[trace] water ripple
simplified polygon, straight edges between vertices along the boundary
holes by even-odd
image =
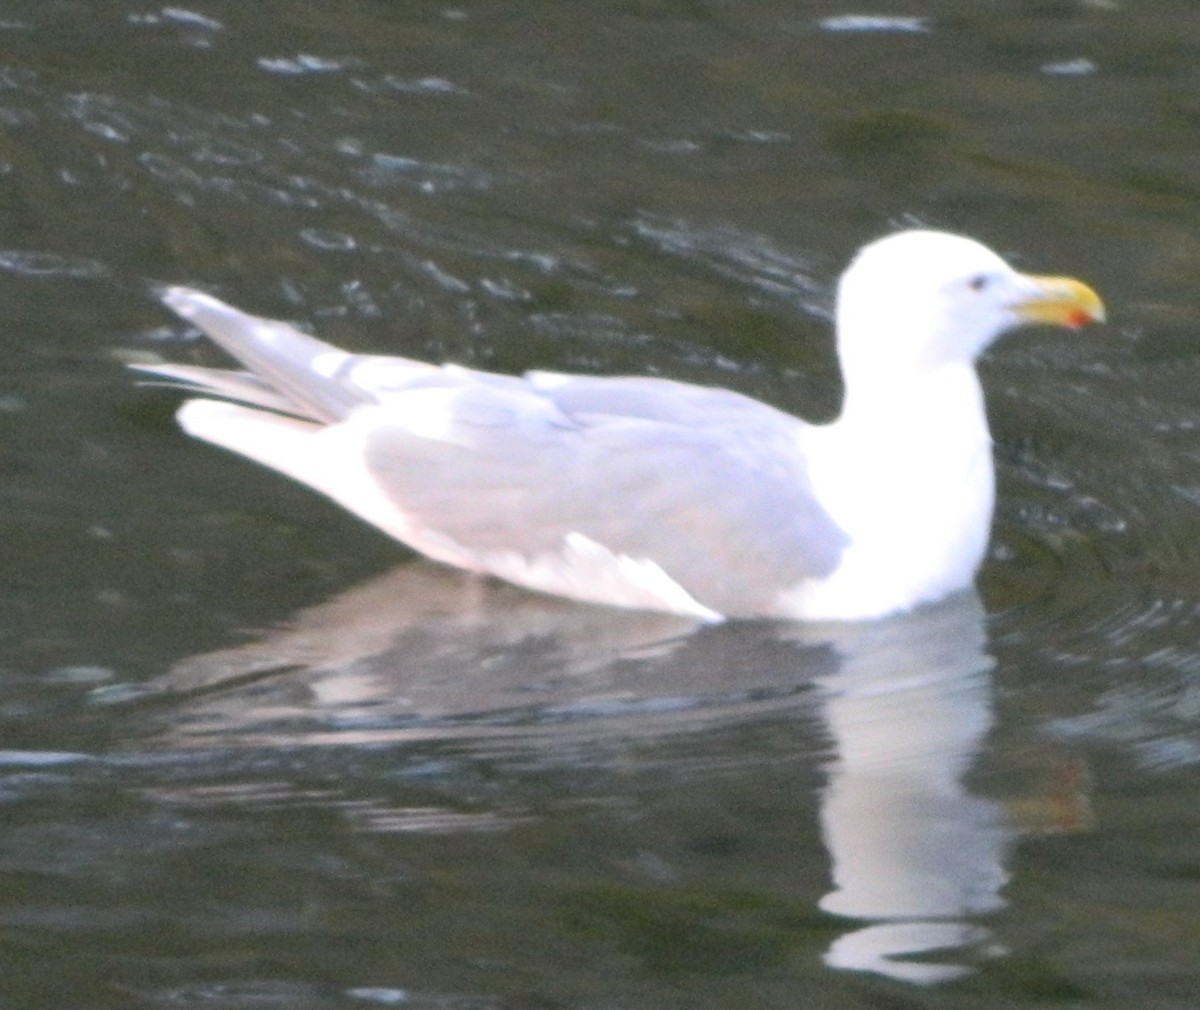
[[[994,602],[993,642],[1014,683],[1029,679],[1056,698],[1060,713],[1046,718],[1045,731],[1056,737],[1089,737],[1119,747],[1145,767],[1164,768],[1195,764],[1200,757],[1194,729],[1200,689],[1200,599],[1193,574],[1200,568],[1197,497],[1191,490],[1200,486],[1200,392],[1200,373],[1181,379],[1179,365],[1157,366],[1117,357],[1090,371],[1090,378],[1064,380],[1065,362],[1057,362],[1054,390],[1043,399],[1030,392],[1045,382],[1045,374],[1027,376],[1021,383],[1020,428],[1037,434],[999,449],[1002,475],[996,555],[983,576]],[[1169,395],[1149,394],[1161,386]]]
[[[0,270],[31,277],[48,278],[93,279],[105,276],[109,271],[105,265],[95,260],[52,253],[15,250],[0,250]]]
[[[462,190],[482,190],[490,188],[494,183],[494,178],[488,173],[455,165],[426,162],[406,156],[377,152],[370,156],[367,167],[362,171],[362,176],[369,185],[379,187],[402,185],[430,194]]]
[[[299,54],[294,57],[269,58],[265,57],[258,59],[257,64],[260,68],[269,73],[296,76],[316,74],[329,74],[360,67],[362,62],[356,59],[339,58],[328,58],[310,54]]]
[[[375,81],[360,77],[351,79],[352,86],[371,95],[389,92],[407,95],[432,96],[462,96],[470,93],[467,89],[445,78],[439,77],[403,78],[393,74],[385,74]]]
[[[666,220],[652,215],[642,215],[631,221],[630,228],[634,237],[664,252],[707,267],[717,274],[751,288],[794,303],[805,311],[824,318],[831,316],[825,287],[810,275],[808,264],[794,255],[778,248],[765,237],[748,235],[726,227],[697,227],[683,221]]]
[[[826,17],[817,23],[824,31],[847,33],[880,33],[925,34],[931,31],[931,19],[924,17],[908,17],[856,14]]]
[[[191,28],[214,32],[224,30],[223,22],[197,12],[177,7],[165,7],[156,13],[145,13],[129,14],[126,19],[133,25],[155,25],[163,23],[171,23]]]

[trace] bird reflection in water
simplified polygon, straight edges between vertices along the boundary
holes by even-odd
[[[834,752],[820,806],[824,839],[833,861],[834,889],[819,901],[825,911],[866,923],[835,940],[824,957],[832,967],[867,970],[917,984],[947,981],[969,973],[969,967],[943,960],[921,961],[918,956],[970,948],[984,953],[990,938],[980,919],[1002,907],[1006,857],[1014,835],[1001,802],[972,795],[963,782],[993,724],[990,675],[982,608],[973,592],[892,621],[843,629],[837,648],[843,661],[835,673],[821,679],[824,716],[833,740]]]
[[[822,766],[825,784],[815,799],[832,868],[832,889],[817,901],[821,911],[849,923],[822,955],[828,967],[874,973],[910,983],[935,984],[968,975],[981,960],[1003,952],[986,923],[1002,906],[1009,853],[1020,830],[1013,803],[972,794],[965,780],[993,729],[991,670],[982,605],[972,591],[891,619],[868,623],[801,624],[738,621],[714,627],[676,616],[577,605],[419,562],[395,570],[302,613],[289,625],[238,648],[187,658],[148,689],[164,702],[172,746],[398,743],[441,738],[494,740],[505,732],[544,757],[558,739],[576,745],[584,736],[650,740],[784,716],[800,733],[822,727],[828,742],[807,755]]]

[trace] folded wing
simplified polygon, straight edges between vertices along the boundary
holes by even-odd
[[[769,613],[778,596],[806,579],[828,575],[837,565],[848,540],[815,499],[797,438],[804,423],[739,394],[649,378],[590,378],[535,372],[516,378],[395,358],[350,355],[281,324],[249,317],[205,295],[172,288],[167,303],[218,339],[250,372],[163,366],[142,370],[242,405],[190,401],[180,418],[188,432],[241,453],[313,487],[422,552],[468,569],[486,572],[535,588],[598,602],[657,607],[708,616]]]

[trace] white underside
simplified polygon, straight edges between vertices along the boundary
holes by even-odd
[[[366,407],[341,424],[323,426],[226,402],[198,399],[187,401],[178,412],[179,423],[187,433],[240,454],[323,493],[355,515],[433,559],[470,571],[489,574],[528,588],[578,600],[628,608],[663,611],[711,621],[721,620],[723,615],[697,601],[653,560],[619,554],[579,533],[568,533],[560,551],[527,556],[515,551],[473,552],[437,531],[418,525],[384,493],[364,465],[364,441],[374,420],[374,410]],[[413,429],[426,437],[436,437],[436,418],[415,415]],[[389,407],[388,422],[394,425],[401,414]]]

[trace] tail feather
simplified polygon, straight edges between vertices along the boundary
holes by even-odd
[[[281,322],[264,319],[244,313],[204,293],[181,287],[170,287],[163,295],[164,303],[182,317],[197,326],[259,378],[290,402],[289,412],[333,422],[344,418],[356,407],[373,400],[361,386],[341,381],[338,374],[353,360],[353,356]]]
[[[313,422],[321,420],[302,410],[298,405],[280,395],[251,373],[247,372],[182,365],[166,364],[157,365],[136,364],[129,366],[134,370],[150,377],[155,381],[145,381],[143,385],[158,385],[194,393],[200,393],[278,413],[293,415]]]

